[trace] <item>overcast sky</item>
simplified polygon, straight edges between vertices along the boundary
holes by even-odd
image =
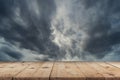
[[[0,61],[120,61],[120,0],[0,0]]]

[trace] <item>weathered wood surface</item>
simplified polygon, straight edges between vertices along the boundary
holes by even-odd
[[[0,62],[0,80],[120,80],[120,62]]]

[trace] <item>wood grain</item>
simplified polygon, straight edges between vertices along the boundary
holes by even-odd
[[[0,80],[120,80],[120,62],[0,62]]]
[[[98,72],[98,71],[93,68],[94,67],[88,66],[90,65],[85,62],[78,62],[76,63],[81,71],[82,72],[83,72],[86,77],[86,80],[97,80],[95,79],[100,80],[105,80],[103,75]]]
[[[7,65],[1,68],[0,69],[0,80],[11,80],[13,76],[14,76],[26,68],[28,65],[27,63],[22,63],[18,62],[20,63],[7,63]]]
[[[54,62],[45,62],[37,71],[33,76],[33,77],[38,79],[39,80],[49,80],[51,72],[53,68]]]
[[[66,62],[56,62],[54,65],[53,70],[51,74],[50,80],[85,80],[85,76],[83,74],[78,68],[75,64],[76,63]]]
[[[31,62],[33,63],[29,63],[29,65],[26,69],[22,71],[13,78],[13,80],[22,80],[20,79],[25,80],[31,79],[34,74],[36,73],[39,68],[43,63],[39,62],[41,63],[37,63],[33,62],[35,63]]]
[[[86,64],[90,65],[92,67],[105,77],[105,80],[117,80],[117,78],[112,74],[114,73],[110,73],[112,72],[108,70],[104,67],[99,65],[100,64],[97,64],[101,62],[91,62]],[[101,63],[103,63],[102,61]],[[110,64],[109,66],[111,66]]]
[[[120,80],[119,75],[120,77],[120,68],[114,67],[116,66],[112,66],[106,63],[98,62],[100,63],[96,63],[100,65],[108,71],[109,71],[109,74],[115,77],[113,78],[116,80]]]

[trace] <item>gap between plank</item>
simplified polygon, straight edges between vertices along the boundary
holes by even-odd
[[[56,62],[53,62],[53,65],[49,76],[49,80],[51,80],[51,76],[53,71],[54,66]]]

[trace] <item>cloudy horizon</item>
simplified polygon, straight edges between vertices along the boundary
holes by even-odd
[[[0,0],[0,61],[120,61],[120,6],[120,0]]]

